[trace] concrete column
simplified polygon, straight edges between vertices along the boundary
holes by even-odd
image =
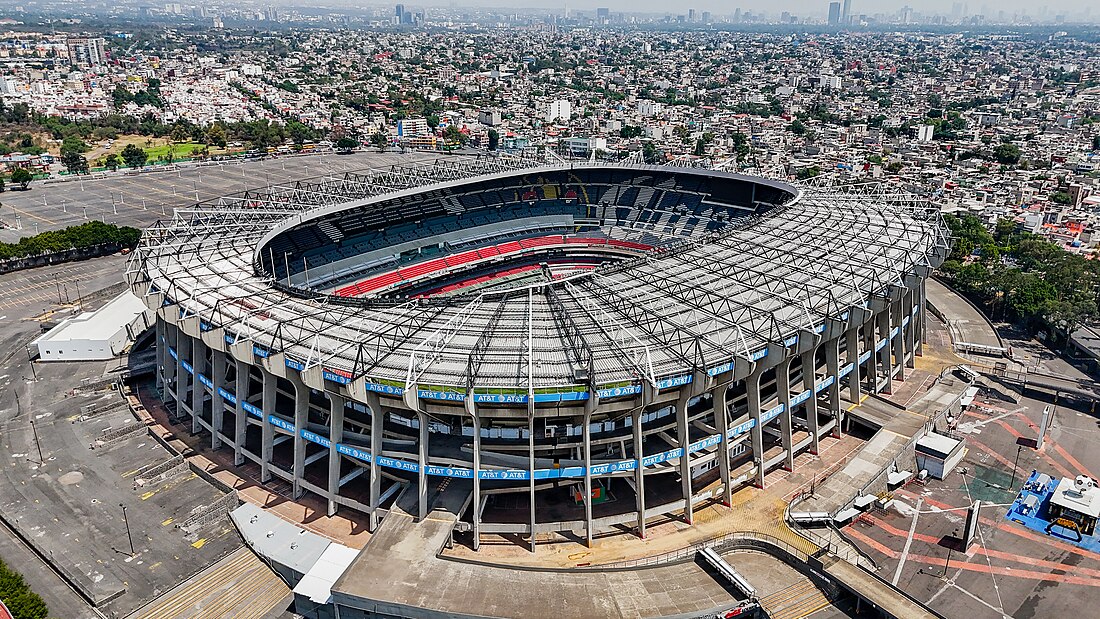
[[[721,498],[723,505],[731,506],[732,488],[730,476],[730,448],[728,432],[729,427],[727,393],[728,385],[720,385],[711,391],[716,428],[719,434],[719,443],[717,456],[719,460],[720,477],[722,484],[722,493]]]
[[[820,427],[818,415],[818,403],[815,391],[816,375],[816,353],[817,347],[801,354],[800,359],[802,374],[803,391],[809,390],[810,395],[803,405],[808,427],[811,437],[810,452],[816,455],[819,451]]]
[[[293,468],[292,472],[293,482],[293,498],[298,499],[304,492],[300,483],[305,474],[305,464],[307,444],[301,432],[307,427],[308,418],[310,391],[296,371],[288,369],[287,376],[294,388],[294,434],[292,438],[293,452]]]
[[[861,397],[861,386],[860,382],[862,372],[859,361],[860,352],[859,347],[858,326],[850,326],[845,335],[847,351],[846,358],[848,363],[852,363],[853,367],[848,377],[848,401],[854,404],[859,404]]]
[[[917,327],[914,337],[915,341],[914,346],[914,354],[917,356],[923,356],[923,344],[925,340],[926,332],[926,320],[927,316],[926,305],[926,280],[922,278],[916,292],[917,296],[916,301],[919,310],[916,315],[915,320]]]
[[[165,372],[164,385],[165,389],[162,393],[162,401],[167,401],[167,391],[169,387],[175,395],[174,397],[178,398],[178,376],[179,362],[171,357],[169,352],[169,348],[177,349],[177,358],[178,356],[178,348],[176,344],[178,337],[177,329],[173,326],[163,322],[158,319],[164,326],[166,338],[164,345],[164,374]]]
[[[530,536],[530,551],[534,554],[536,546],[536,523],[537,525],[535,469],[536,467],[534,446],[535,430],[534,403],[532,400],[529,404],[528,414],[529,430],[529,465],[528,469],[529,477],[529,482]]]
[[[892,303],[891,310],[893,314],[892,321],[892,328],[896,327],[898,331],[897,335],[892,338],[893,344],[893,363],[897,370],[897,380],[901,381],[905,381],[905,372],[907,365],[906,361],[907,349],[906,330],[903,325],[905,301],[902,294],[902,298]]]
[[[905,296],[904,311],[904,316],[908,318],[908,325],[904,330],[906,353],[906,368],[915,368],[916,345],[919,317],[913,315],[914,308],[917,307],[918,290],[912,289],[908,289]]]
[[[341,458],[336,446],[343,440],[344,417],[346,406],[346,399],[330,392],[326,392],[330,404],[329,429],[328,480],[328,499],[327,514],[330,518],[337,513],[338,505],[335,500],[340,488]]]
[[[791,356],[786,358],[775,367],[778,402],[784,407],[780,417],[780,430],[782,446],[785,451],[785,468],[789,471],[793,471],[794,467],[793,436],[793,415],[791,403],[790,382],[790,367],[795,357]]]
[[[226,356],[224,352],[213,350],[212,357],[211,379],[213,387],[211,391],[212,415],[211,449],[215,450],[221,447],[222,441],[218,433],[222,431],[222,426],[224,419],[224,400],[220,392],[220,388],[224,388],[226,376]]]
[[[238,466],[243,465],[245,460],[243,452],[245,446],[247,434],[247,413],[242,406],[250,395],[250,380],[249,375],[250,367],[245,361],[235,360],[236,373],[235,384],[235,394],[236,398],[234,428],[234,464]]]
[[[888,394],[892,393],[892,351],[893,345],[890,337],[891,323],[891,311],[889,307],[880,312],[877,317],[878,332],[875,340],[876,344],[884,338],[886,339],[886,343],[880,351],[878,355],[879,363],[879,368],[885,375],[884,387],[882,391]],[[876,392],[878,392],[877,384],[876,386]]]
[[[826,354],[826,365],[828,377],[832,377],[832,383],[827,389],[830,412],[835,422],[833,431],[836,436],[841,434],[842,409],[840,395],[839,358],[839,338],[824,342]]]
[[[870,353],[865,370],[865,376],[867,380],[865,387],[869,393],[877,393],[878,377],[878,355],[875,351],[876,337],[878,320],[877,315],[873,315],[863,326],[864,351]]]
[[[471,414],[473,426],[473,451],[472,458],[473,480],[472,516],[473,534],[473,548],[476,552],[480,546],[480,506],[481,502],[480,481],[480,463],[481,431],[480,419],[477,414],[476,407],[469,399],[467,406]]]
[[[643,463],[644,453],[642,418],[644,406],[636,409],[632,415],[633,442],[635,463],[636,506],[637,514],[637,525],[639,537],[645,538],[646,519],[645,514],[645,479]]]
[[[261,365],[261,370],[263,379],[262,388],[262,410],[264,417],[261,421],[262,434],[261,439],[261,483],[265,483],[271,480],[270,467],[273,453],[274,427],[267,421],[267,416],[274,413],[276,402],[276,386],[277,378]]]
[[[591,494],[592,494],[591,455],[591,412],[587,409],[584,416],[584,423],[582,436],[583,450],[583,463],[585,468],[584,479],[583,500],[585,508],[585,526],[586,544],[590,549],[593,545],[592,503]]]
[[[428,512],[428,481],[426,471],[429,456],[428,449],[429,434],[428,429],[429,421],[427,415],[418,410],[417,415],[419,428],[418,455],[418,518],[422,521],[427,518]]]
[[[199,338],[192,338],[193,352],[191,361],[194,372],[192,387],[192,434],[198,434],[202,429],[199,422],[203,410],[205,390],[205,386],[198,378],[200,374],[206,374],[205,369],[205,357],[207,348],[204,342]]]
[[[757,364],[745,381],[749,414],[756,422],[751,430],[751,438],[754,462],[756,462],[756,485],[763,490],[765,486],[765,457],[763,443],[763,429],[761,421],[761,406],[760,377],[763,372],[763,365]]]
[[[164,383],[165,363],[165,359],[170,357],[166,354],[167,344],[165,332],[165,324],[161,319],[157,318],[155,324],[155,347],[156,359],[155,382],[155,389],[163,394]]]
[[[384,416],[377,393],[369,392],[367,396],[367,402],[371,417],[370,440],[370,453],[371,457],[370,470],[370,512],[368,525],[370,533],[376,531],[379,523],[379,512],[381,489],[381,468],[378,462],[378,457],[382,455],[383,439],[382,435]]]
[[[690,442],[690,436],[688,424],[688,404],[690,400],[690,393],[686,386],[681,388],[681,394],[676,404],[677,428],[677,439],[682,450],[679,466],[681,477],[681,488],[684,501],[684,519],[689,524],[693,522],[692,493],[692,483],[690,457],[688,450]]]
[[[177,408],[177,413],[182,413],[185,402],[188,409],[190,409],[188,390],[189,379],[193,382],[193,376],[184,368],[184,362],[190,360],[191,354],[191,338],[177,328],[176,334],[176,350],[177,354],[176,371],[176,380],[175,389]]]

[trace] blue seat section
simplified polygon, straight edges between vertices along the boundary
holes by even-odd
[[[387,199],[366,206],[345,211],[326,220],[323,227],[313,221],[278,235],[265,247],[266,260],[274,263],[276,273],[284,276],[286,262],[294,275],[306,266],[313,268],[398,243],[413,242],[446,232],[545,215],[572,214],[575,218],[602,219],[605,223],[677,235],[691,235],[701,224],[709,231],[724,226],[714,215],[724,214],[728,220],[784,200],[784,191],[735,179],[710,177],[682,172],[657,172],[647,169],[575,169],[519,174]]]

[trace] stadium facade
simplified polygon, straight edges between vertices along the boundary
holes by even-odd
[[[947,255],[950,241],[937,209],[909,196],[851,187],[807,186],[707,169],[634,165],[535,165],[519,159],[458,157],[246,192],[184,210],[146,231],[127,271],[132,290],[157,312],[157,387],[175,420],[210,436],[212,447],[232,450],[236,464],[258,464],[263,482],[282,478],[296,497],[311,492],[327,501],[329,514],[345,508],[364,513],[372,531],[401,489],[418,492],[421,518],[440,482],[471,484],[471,496],[459,522],[477,548],[481,533],[536,534],[582,530],[590,543],[596,533],[626,526],[644,537],[647,519],[679,513],[689,522],[699,501],[725,501],[739,484],[765,485],[768,470],[794,467],[797,453],[817,450],[821,437],[842,432],[845,411],[866,393],[889,390],[922,353],[926,277]]]

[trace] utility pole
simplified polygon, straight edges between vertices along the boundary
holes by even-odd
[[[30,424],[35,441],[37,449],[39,456],[39,461],[40,465],[44,465],[45,461],[39,437],[37,433],[36,427],[33,419],[31,419]]]
[[[130,555],[131,557],[135,555],[135,552],[133,544],[132,537],[129,525],[128,526],[127,510],[126,506],[122,503],[118,504],[122,508],[123,514],[124,524],[126,529],[130,550]]]

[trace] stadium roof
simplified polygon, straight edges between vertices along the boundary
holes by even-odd
[[[795,198],[763,215],[747,217],[714,234],[702,235],[672,251],[605,266],[575,278],[493,294],[480,294],[445,303],[417,299],[367,307],[343,304],[328,296],[309,296],[291,291],[255,270],[255,250],[277,227],[312,216],[311,209],[364,200],[385,193],[452,182],[485,174],[531,171],[529,160],[502,158],[445,158],[431,164],[397,167],[245,192],[176,212],[174,218],[148,229],[127,274],[139,293],[164,292],[183,317],[197,315],[205,328],[224,328],[227,341],[249,340],[262,353],[281,352],[305,368],[318,366],[342,375],[403,388],[428,385],[446,390],[524,392],[650,382],[656,386],[674,384],[700,370],[715,375],[730,370],[735,359],[759,360],[771,345],[788,346],[801,334],[820,332],[829,318],[844,320],[852,307],[865,307],[870,298],[906,281],[907,273],[925,273],[945,257],[949,241],[942,220],[932,206],[911,196],[886,194],[878,187],[808,186]],[[605,168],[629,169],[643,166],[600,165]]]

